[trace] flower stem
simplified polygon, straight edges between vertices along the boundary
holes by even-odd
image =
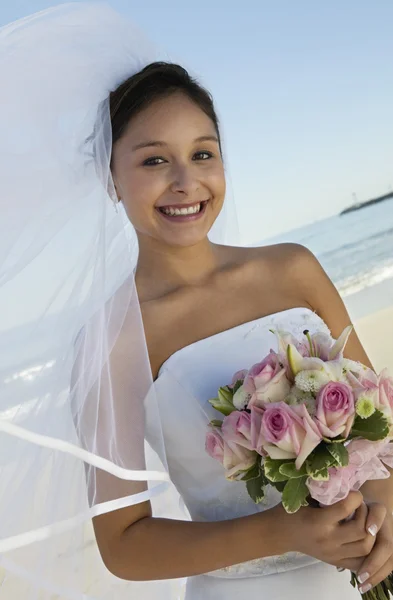
[[[393,594],[393,572],[387,578],[374,587],[368,592],[361,595],[362,600],[389,600]],[[354,587],[359,587],[359,582],[355,574],[353,572],[351,575],[351,585]]]

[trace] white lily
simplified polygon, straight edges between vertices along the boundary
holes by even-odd
[[[349,324],[344,330],[332,347],[329,352],[329,360],[334,360],[340,357],[346,345],[350,335],[353,330],[353,326]]]

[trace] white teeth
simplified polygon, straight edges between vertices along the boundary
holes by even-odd
[[[190,214],[196,214],[200,212],[201,208],[201,204],[198,204],[193,207],[184,208],[178,209],[180,208],[164,207],[160,209],[166,214],[170,216],[182,216]]]

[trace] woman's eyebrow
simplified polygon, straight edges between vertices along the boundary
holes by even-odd
[[[135,151],[142,148],[151,147],[164,146],[168,145],[164,142],[160,141],[146,141],[148,142],[143,142],[132,147],[132,150]]]
[[[143,148],[150,147],[160,147],[169,145],[165,142],[157,140],[156,141],[150,140],[152,141],[143,142],[136,145],[132,147],[132,150],[135,151]],[[206,136],[201,136],[195,139],[194,142],[199,142],[212,141],[218,143],[219,141],[217,137],[218,136],[210,135],[204,135]]]

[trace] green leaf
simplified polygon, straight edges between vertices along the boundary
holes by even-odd
[[[257,462],[259,472],[257,476],[246,480],[246,485],[248,493],[252,499],[256,504],[260,503],[263,499],[265,495],[265,488],[268,483],[263,470],[259,466]]]
[[[308,474],[307,471],[306,466],[304,463],[299,471],[295,466],[295,462],[289,462],[291,463],[286,463],[282,464],[279,468],[279,472],[286,477],[290,479],[302,477]]]
[[[222,426],[223,421],[214,419],[210,422],[210,424],[212,427],[221,428]]]
[[[335,444],[330,444],[326,447],[335,460],[337,465],[341,467],[347,466],[349,462],[349,456],[347,448],[343,444],[337,443],[333,443]]]
[[[237,380],[233,387],[233,396],[243,384],[243,380]]]
[[[316,481],[328,481],[329,479],[329,475],[328,468],[324,468],[315,473],[310,474],[311,479],[315,480]]]
[[[329,452],[328,446],[326,444],[320,443],[310,456],[307,461],[307,470],[310,475],[313,479],[321,472],[325,472],[326,469],[337,465],[337,462],[333,454]]]
[[[268,484],[276,489],[281,493],[282,493],[285,488],[287,481],[274,482],[270,481],[267,480]]]
[[[389,433],[389,426],[386,418],[381,411],[377,410],[368,418],[364,420],[358,416],[355,419],[350,436],[351,438],[360,437],[372,441],[376,441],[381,440],[387,437]]]
[[[237,409],[233,404],[233,392],[228,386],[224,386],[219,389],[218,393],[218,397],[212,399],[208,402],[219,412],[227,416]]]
[[[266,477],[269,481],[273,482],[288,481],[289,477],[280,473],[280,468],[283,464],[288,463],[293,463],[293,459],[287,460],[272,459],[269,457],[264,458],[264,468]]]
[[[218,393],[218,397],[223,399],[228,402],[232,403],[233,397],[233,390],[227,386],[222,386],[221,388],[220,386]]]
[[[308,506],[307,497],[310,495],[306,483],[308,476],[303,477],[290,479],[285,486],[282,496],[282,504],[287,513],[295,513],[303,506]]]
[[[339,435],[333,438],[325,437],[322,439],[328,444],[342,443],[346,441],[346,438],[341,435]]]
[[[249,470],[245,472],[245,473],[241,479],[243,481],[247,481],[259,477],[261,473],[261,468],[260,463],[258,460]]]
[[[264,487],[261,481],[258,477],[257,479],[253,479],[246,482],[247,491],[252,500],[257,504],[258,504],[264,499],[265,493]]]

